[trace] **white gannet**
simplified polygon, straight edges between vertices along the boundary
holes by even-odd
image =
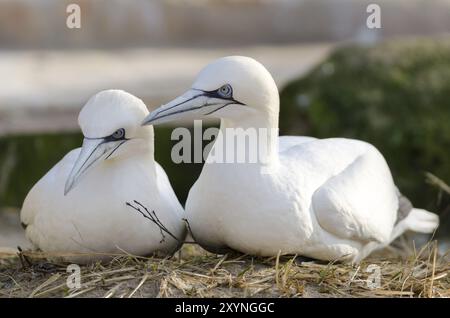
[[[21,212],[21,220],[26,232],[27,238],[38,248],[45,252],[69,254],[87,253],[91,255],[80,255],[67,257],[69,260],[81,262],[109,258],[106,254],[128,253],[136,255],[148,255],[152,253],[173,253],[185,238],[186,228],[182,220],[184,211],[173,191],[165,171],[154,159],[154,134],[152,126],[142,127],[141,122],[149,112],[144,103],[135,96],[120,90],[106,90],[92,96],[80,112],[78,120],[84,137],[82,147],[72,150],[35,184],[25,199]]]
[[[231,56],[217,60],[207,66],[200,72],[191,89],[181,96],[153,111],[145,120],[143,124],[155,124],[188,117],[196,118],[215,117],[221,119],[220,132],[224,137],[228,128],[246,130],[250,128],[274,128],[276,132],[267,137],[279,144],[278,148],[269,148],[268,159],[255,164],[206,163],[198,179],[191,189],[185,206],[186,214],[194,238],[208,250],[219,253],[229,248],[249,254],[267,256],[281,254],[297,254],[323,260],[337,260],[358,262],[374,250],[387,245],[406,230],[429,233],[435,230],[439,222],[438,216],[425,210],[412,208],[396,188],[386,161],[374,146],[362,141],[341,138],[319,139],[308,137],[278,137],[279,94],[273,78],[263,65],[248,57]],[[210,153],[216,152],[217,140]],[[405,218],[398,217],[406,214]]]

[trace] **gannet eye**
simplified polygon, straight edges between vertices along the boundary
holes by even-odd
[[[233,91],[231,85],[227,84],[224,85],[218,89],[218,93],[220,97],[225,98],[231,98],[233,93]]]
[[[125,130],[122,128],[121,128],[117,130],[111,135],[113,139],[118,140],[123,139],[125,135]]]

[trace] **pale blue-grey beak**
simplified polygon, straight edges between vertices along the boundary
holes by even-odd
[[[81,178],[87,171],[98,163],[102,158],[106,158],[112,154],[112,152],[125,142],[124,140],[112,141],[107,141],[103,138],[96,138],[92,139],[86,138],[83,141],[82,147],[79,155],[66,181],[64,191],[64,195],[65,195],[76,186],[79,182]]]
[[[232,98],[225,98],[218,95],[217,91],[208,91],[192,88],[182,95],[151,112],[143,121],[142,125],[159,124],[181,119],[200,119],[206,116],[211,115],[215,112],[229,105],[235,104],[244,105],[244,104]]]

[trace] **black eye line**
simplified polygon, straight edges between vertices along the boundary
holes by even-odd
[[[215,90],[209,91],[203,91],[204,93],[213,97],[217,97],[223,99],[228,99],[228,100],[233,98],[233,93],[231,90],[231,95],[229,97],[225,97],[219,94],[221,87]]]
[[[101,143],[104,143],[114,141],[119,141],[124,140],[126,141],[130,139],[128,138],[126,138],[125,135],[125,130],[124,128],[120,128],[110,135],[109,135],[105,137],[84,137],[85,139],[92,140],[101,140],[102,138],[103,142]],[[112,136],[119,130],[123,130],[123,136],[120,138],[116,138]]]
[[[247,105],[233,98],[233,94],[232,93],[230,97],[224,97],[220,95],[218,93],[221,88],[222,87],[218,88],[219,89],[208,91],[204,90],[195,88],[191,88],[194,90],[201,91],[203,94],[201,96],[220,99],[225,100],[227,100],[234,103],[228,103],[227,105],[233,104],[237,104],[245,106]]]

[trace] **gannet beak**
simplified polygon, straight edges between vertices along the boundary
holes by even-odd
[[[159,124],[181,119],[191,118],[192,119],[201,117],[205,113],[203,108],[207,104],[208,98],[203,91],[192,89],[175,99],[151,112],[143,121],[142,125]]]
[[[236,104],[245,106],[246,105],[230,97],[226,98],[218,95],[217,91],[209,91],[193,88],[187,92],[168,103],[159,107],[148,115],[143,121],[142,125],[159,124],[181,119],[200,119],[206,116],[211,115],[215,112],[229,105]]]
[[[125,142],[124,140],[112,141],[108,141],[103,138],[99,138],[91,139],[85,138],[79,155],[66,181],[64,191],[64,196],[77,185],[79,181],[81,176],[85,174],[85,172],[104,157],[105,159],[111,155],[121,144]]]

